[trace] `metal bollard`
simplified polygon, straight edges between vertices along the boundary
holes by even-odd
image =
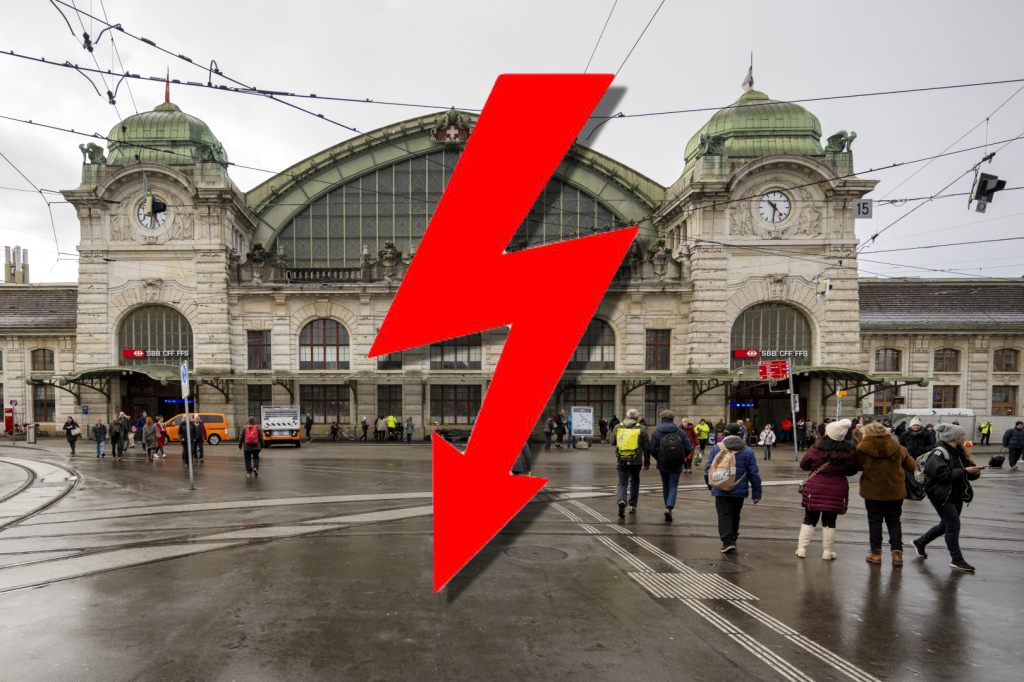
[[[26,428],[26,444],[36,444],[36,423],[29,423]]]

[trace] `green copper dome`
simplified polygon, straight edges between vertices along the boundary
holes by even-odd
[[[206,124],[197,118],[182,112],[178,106],[166,101],[151,111],[130,116],[112,129],[109,134],[109,155],[107,165],[127,165],[140,162],[170,165],[188,165],[203,162],[226,163],[228,159],[225,150]]]
[[[687,166],[695,159],[706,154],[720,154],[727,157],[752,158],[778,154],[825,156],[820,142],[821,134],[820,122],[814,115],[797,104],[772,100],[764,93],[749,89],[734,104],[719,111],[689,140],[684,154]]]

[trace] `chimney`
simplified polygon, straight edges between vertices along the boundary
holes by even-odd
[[[4,283],[13,283],[14,279],[14,270],[12,266],[12,251],[10,246],[5,246],[4,249],[5,253],[4,276]]]
[[[29,282],[27,251],[18,246],[13,247],[5,246],[4,283],[15,284],[24,284]]]
[[[28,253],[27,249],[21,249],[20,269],[20,278],[19,283],[26,284],[30,282],[29,275]]]

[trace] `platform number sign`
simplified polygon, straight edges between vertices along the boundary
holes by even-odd
[[[869,199],[865,199],[857,201],[853,205],[853,215],[854,219],[871,219],[873,216],[873,201]]]

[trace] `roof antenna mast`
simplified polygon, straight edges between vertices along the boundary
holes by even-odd
[[[748,92],[752,90],[754,85],[753,70],[753,52],[751,52],[750,57],[750,65],[746,76],[742,83],[742,85],[744,92]]]

